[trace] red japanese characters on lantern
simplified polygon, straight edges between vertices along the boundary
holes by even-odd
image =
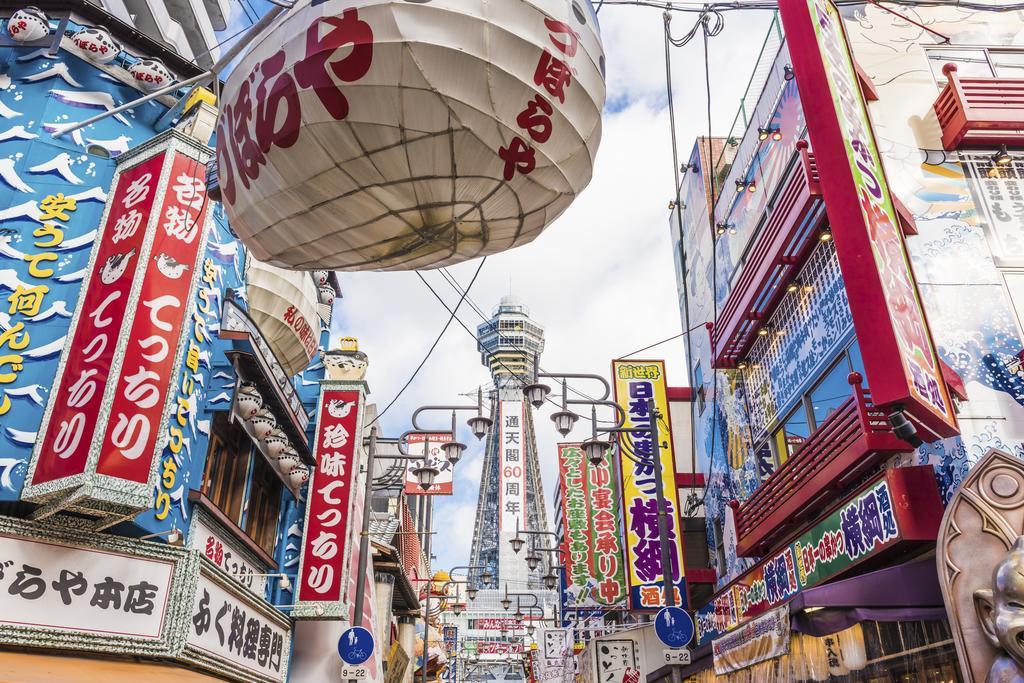
[[[175,372],[175,359],[186,316],[193,277],[197,271],[207,210],[204,166],[180,153],[175,152],[166,189],[161,199],[154,239],[145,267],[138,307],[131,326],[121,374],[110,410],[110,416],[97,467],[97,473],[141,483],[146,482],[150,471],[162,415]],[[188,346],[195,349],[195,355],[186,353],[186,362],[193,372],[198,372],[198,347],[192,341]],[[189,411],[180,399],[175,411]]]
[[[106,385],[110,377],[117,344],[127,316],[128,300],[154,203],[165,155],[159,154],[121,173],[115,190],[108,201],[110,208],[90,274],[85,284],[77,322],[65,358],[62,374],[52,393],[50,412],[37,441],[32,484],[37,485],[84,472]]]
[[[233,227],[257,259],[277,266],[313,270],[399,270],[448,265],[528,243],[565,210],[589,182],[601,132],[601,113],[605,99],[604,60],[597,19],[589,3],[578,0],[523,0],[496,8],[484,0],[447,4],[390,0],[303,0],[255,40],[255,45],[227,80],[218,132],[218,168],[225,206]]]
[[[360,391],[335,389],[325,382],[321,395],[315,450],[316,465],[309,480],[307,513],[299,571],[297,600],[301,603],[336,603],[341,600],[344,581],[345,558],[349,542],[353,478],[356,471],[356,445],[361,439],[360,426],[362,395]]]

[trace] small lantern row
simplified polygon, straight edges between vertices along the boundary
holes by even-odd
[[[109,30],[102,26],[87,26],[80,29],[71,36],[72,43],[83,52],[87,59],[96,64],[107,64],[113,61],[121,51],[121,47],[114,39]],[[7,23],[7,32],[11,39],[20,43],[32,43],[46,37],[50,32],[49,16],[36,7],[28,6],[14,11]],[[174,82],[174,77],[161,60],[154,58],[141,58],[129,65],[127,70],[142,91],[151,92]]]
[[[235,409],[239,417],[244,420],[250,431],[279,470],[288,480],[292,488],[296,491],[309,479],[309,468],[302,464],[299,454],[290,444],[286,434],[278,427],[276,418],[270,410],[264,406],[264,400],[253,383],[243,383],[238,392]]]

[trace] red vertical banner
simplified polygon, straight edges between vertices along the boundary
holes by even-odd
[[[176,151],[166,188],[159,204],[154,240],[146,264],[141,289],[97,465],[97,473],[139,483],[146,483],[150,473],[168,393],[173,381],[180,339],[190,301],[190,294],[200,255],[207,209],[205,181],[205,164]],[[193,371],[198,371],[198,356],[186,359]]]
[[[316,467],[308,484],[306,519],[300,561],[297,598],[299,603],[340,603],[343,595],[345,564],[349,549],[352,491],[357,464],[355,460],[357,443],[361,438],[359,421],[362,411],[362,393],[358,390],[333,389],[328,382],[323,382],[315,447]]]
[[[31,484],[38,485],[85,472],[104,393],[115,359],[115,352],[127,315],[129,298],[155,201],[165,155],[160,153],[120,173],[114,190],[108,200],[109,208],[90,271],[83,286],[84,290],[70,341],[67,345],[61,378],[51,394],[51,406],[45,429],[38,435]]]
[[[831,0],[780,0],[779,6],[836,246],[871,392],[876,404],[901,407],[918,426],[925,429],[924,439],[955,436],[960,431],[938,359],[888,185],[838,8]]]

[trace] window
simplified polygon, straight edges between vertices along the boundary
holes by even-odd
[[[937,82],[945,83],[947,79],[942,70],[945,64],[956,64],[958,75],[962,77],[986,77],[1013,78],[1024,77],[1024,51],[1017,50],[991,49],[980,47],[961,49],[946,47],[928,49],[927,53],[932,72]]]
[[[250,441],[239,423],[230,421],[227,412],[218,412],[213,415],[210,444],[203,478],[202,493],[233,524],[266,552],[272,556],[276,542],[279,507],[283,489],[283,484],[264,457],[254,450]]]
[[[843,351],[833,364],[806,394],[802,395],[797,404],[781,422],[780,426],[773,432],[770,441],[777,465],[780,466],[796,453],[813,432],[817,429],[852,396],[852,389],[848,380],[849,374],[854,371],[864,374],[862,358],[858,343],[854,343],[851,347]]]

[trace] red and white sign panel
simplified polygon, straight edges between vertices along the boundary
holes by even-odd
[[[205,200],[205,165],[180,153],[175,153],[167,187],[161,200],[153,244],[146,262],[140,297],[135,308],[130,334],[97,466],[97,473],[145,484],[151,470],[160,425],[176,366],[176,355],[188,305],[193,275],[198,265],[207,204]],[[198,364],[198,355],[186,362]]]
[[[309,484],[307,518],[300,561],[298,600],[302,602],[339,602],[342,596],[344,563],[350,536],[349,530],[355,451],[359,437],[358,422],[361,411],[361,395],[359,391],[325,389],[322,393],[315,448],[317,464]]]
[[[526,505],[525,484],[525,451],[523,423],[523,401],[500,401],[499,460],[501,464],[499,475],[500,531],[513,533],[520,528],[525,528],[525,509]]]
[[[424,463],[424,459],[409,461],[407,469],[404,490],[407,495],[453,495],[453,486],[454,468],[447,459],[441,447],[445,443],[452,442],[452,435],[448,433],[435,433],[431,434],[410,434],[407,439],[409,455],[427,456],[429,460],[439,471],[432,486],[425,490],[420,487],[417,477],[413,472]]]
[[[163,165],[165,154],[159,154],[120,173],[116,188],[109,199],[110,207],[92,268],[85,282],[78,321],[66,350],[66,358],[62,376],[51,396],[52,406],[46,430],[38,436],[32,485],[36,485],[84,473],[93,436],[98,421],[104,390],[108,382],[118,340],[127,316],[127,302],[136,272]]]

